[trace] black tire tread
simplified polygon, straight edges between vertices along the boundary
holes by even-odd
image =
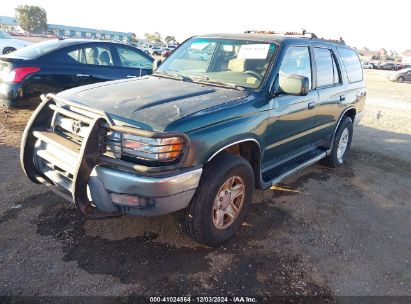
[[[349,140],[349,145],[348,145],[346,153],[348,152],[351,144],[352,138],[352,128],[353,122],[350,116],[344,116],[336,132],[336,134],[333,140],[331,154],[329,155],[321,161],[323,165],[334,168],[339,166],[342,164],[337,160],[336,151],[336,147],[339,140],[342,132],[344,128],[348,125],[351,125],[349,126],[351,133],[351,137]]]
[[[209,238],[202,226],[201,219],[195,221],[193,215],[200,215],[201,213],[202,205],[196,202],[206,198],[203,196],[211,195],[209,192],[208,185],[212,177],[218,174],[223,174],[222,171],[226,171],[237,166],[246,166],[250,170],[253,183],[254,185],[254,177],[252,173],[252,169],[249,163],[245,159],[240,156],[224,152],[219,155],[211,163],[206,165],[198,187],[188,207],[176,213],[176,217],[184,233],[188,236],[196,241],[196,242],[211,246],[217,246],[224,242]],[[242,207],[247,209],[247,203]],[[244,210],[246,215],[249,210]],[[208,193],[204,194],[206,190]]]

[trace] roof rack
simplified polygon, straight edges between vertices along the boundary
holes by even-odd
[[[322,37],[320,39],[315,33],[309,32],[308,32],[304,29],[300,32],[287,31],[283,32],[279,31],[271,31],[251,30],[247,30],[243,33],[250,34],[271,34],[275,35],[294,36],[298,36],[303,38],[318,39],[334,43],[342,44],[345,45],[345,42],[341,36],[339,39],[326,39]]]

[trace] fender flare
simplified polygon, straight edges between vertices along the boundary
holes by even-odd
[[[260,158],[260,160],[262,155],[261,146],[257,139],[250,137],[235,141],[225,145],[214,152],[211,156],[207,158],[206,162],[209,162],[216,156],[221,152],[226,149],[234,145],[241,143],[248,142],[252,142],[257,144],[259,150]]]
[[[330,143],[330,148],[327,152],[327,154],[330,153],[332,148],[336,133],[337,133],[338,128],[341,123],[342,119],[348,111],[354,109],[356,113],[357,111],[358,110],[354,107],[347,107],[342,113],[339,118],[335,128],[333,132],[333,134]]]

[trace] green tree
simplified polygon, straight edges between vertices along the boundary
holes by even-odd
[[[168,35],[168,37],[167,35],[164,39],[165,43],[170,44],[175,44],[176,42],[176,38],[173,36]]]
[[[145,33],[144,35],[147,40],[153,43],[162,43],[162,38],[160,33],[156,32],[154,33]]]
[[[39,33],[47,30],[47,13],[45,9],[37,6],[24,5],[20,5],[15,9],[16,17],[19,21],[21,27],[25,30],[29,32]]]
[[[137,35],[135,33],[131,33],[131,42],[137,43],[138,42]]]

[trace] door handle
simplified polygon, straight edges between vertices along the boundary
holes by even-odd
[[[75,76],[82,77],[90,77],[90,75],[88,74],[80,74],[82,73],[78,74]]]
[[[312,109],[315,108],[316,104],[315,102],[311,102],[309,103],[308,104],[308,109]]]
[[[345,95],[341,95],[340,97],[340,101],[345,101],[346,98]]]
[[[126,78],[136,78],[139,76],[133,75],[127,75]]]

